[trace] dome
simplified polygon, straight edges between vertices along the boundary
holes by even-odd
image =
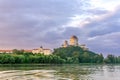
[[[78,44],[78,39],[74,34],[72,37],[71,35],[70,41],[70,45],[75,46],[79,45]]]
[[[74,35],[72,36],[71,37],[70,39],[79,39]]]

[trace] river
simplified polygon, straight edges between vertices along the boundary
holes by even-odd
[[[120,65],[104,65],[88,64],[81,64],[77,65],[79,64],[61,65],[48,65],[34,64],[30,64],[22,65],[24,64],[19,65],[17,64],[15,65],[0,65],[0,80],[120,80]]]

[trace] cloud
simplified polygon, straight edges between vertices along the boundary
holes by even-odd
[[[88,24],[86,25],[86,29],[90,29],[91,31],[92,32],[88,35],[93,36],[98,35],[102,35],[114,32],[119,32],[120,30],[120,26],[119,28],[120,24],[119,26],[120,19],[119,12],[120,14],[120,9],[117,10],[116,11],[115,9],[114,14],[111,15],[111,13],[114,13],[112,12],[107,15],[105,16],[107,17],[102,18],[104,19],[94,21],[92,22],[91,20],[90,24]]]
[[[88,38],[88,45],[91,46],[95,46],[91,48],[93,49],[93,50],[100,53],[101,52],[103,52],[109,54],[113,54],[114,52],[115,55],[119,55],[120,49],[119,51],[120,44],[119,46],[120,42],[119,43],[120,36],[120,32],[115,32],[113,33],[107,34],[100,36],[99,36]]]
[[[98,21],[94,21],[89,24],[85,25],[84,29],[87,29],[85,30],[89,32],[85,33],[89,35],[86,36],[87,40],[88,41],[85,41],[91,49],[95,50],[94,51],[106,53],[108,54],[109,53],[119,55],[120,50],[119,52],[120,44],[119,46],[120,42],[119,44],[120,29],[120,25],[119,23],[120,19],[119,12],[120,14],[120,9],[116,9],[114,12],[114,14],[110,15],[111,13],[107,14],[109,15],[110,16],[105,15],[108,16],[103,19],[99,21],[98,19]]]
[[[66,23],[69,19],[76,11],[76,7],[77,1],[75,0],[65,0],[67,1],[62,0],[58,1],[54,0],[35,0],[37,1],[29,0],[22,0],[18,1],[14,0],[10,1],[6,0],[1,0],[0,5],[0,31],[0,37],[2,38],[0,42],[1,46],[2,44],[1,49],[4,45],[4,47],[15,48],[19,48],[23,47],[24,48],[28,46],[33,46],[33,47],[46,44],[46,42],[47,40],[49,45],[51,41],[50,39],[49,41],[50,36],[53,38],[57,38],[55,34],[59,34],[56,30],[60,29],[62,25]],[[50,33],[51,35],[48,34]],[[53,36],[55,37],[52,37]]]
[[[64,40],[68,40],[71,35],[75,35],[78,36],[80,44],[84,43],[87,44],[90,49],[97,52],[118,54],[120,46],[117,44],[119,44],[120,26],[119,21],[120,23],[120,11],[119,7],[115,8],[115,7],[119,5],[120,1],[114,2],[114,6],[110,9],[110,4],[114,1],[109,1],[109,3],[107,3],[108,7],[106,7],[103,3],[107,1],[107,0],[98,1],[94,3],[95,0],[33,0],[18,0],[20,1],[14,0],[0,0],[0,38],[1,36],[0,44],[0,48],[32,48],[36,48],[42,45],[46,47],[51,48],[59,47],[62,43]],[[104,6],[97,5],[99,1],[101,5],[101,2]]]

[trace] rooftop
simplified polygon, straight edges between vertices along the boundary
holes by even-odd
[[[77,36],[73,35],[73,37],[72,35],[70,39],[78,39]]]

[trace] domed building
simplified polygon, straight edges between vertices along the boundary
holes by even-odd
[[[78,42],[78,38],[74,35],[70,37],[70,40],[68,44],[68,40],[67,42],[66,39],[62,45],[62,47],[74,46],[78,46],[79,45]]]
[[[70,45],[73,46],[78,46],[78,39],[74,34],[72,37],[71,35],[70,41]]]
[[[79,44],[78,42],[78,38],[74,35],[70,37],[69,44],[68,41],[65,40],[63,44],[62,43],[62,47],[66,48],[67,47],[72,46],[76,46],[80,47],[84,50],[89,50],[86,46],[85,44]]]

